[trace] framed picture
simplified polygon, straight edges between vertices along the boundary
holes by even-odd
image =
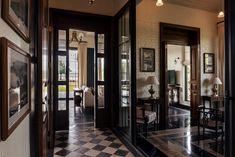
[[[30,69],[31,59],[30,55],[22,50],[13,43],[5,38],[0,38],[1,46],[1,62],[0,60],[1,68],[1,85],[1,118],[2,130],[1,128],[2,136],[2,140],[6,140],[10,135],[17,127],[20,123],[27,115],[31,111],[30,98]]]
[[[205,53],[203,54],[204,66],[204,73],[214,73],[215,69],[215,57],[213,53]]]
[[[12,28],[13,29],[27,42],[30,42],[29,28],[30,22],[30,16],[29,18],[30,12],[30,0],[2,0],[2,17]]]
[[[141,48],[140,51],[140,71],[143,72],[155,72],[155,49],[151,48]]]

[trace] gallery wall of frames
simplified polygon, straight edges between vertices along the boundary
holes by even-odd
[[[30,112],[31,108],[31,70],[31,55],[29,49],[25,51],[15,43],[5,37],[1,37],[0,42],[1,56],[0,54],[1,62],[1,67],[0,71],[1,81],[0,85],[1,89],[0,105],[1,111],[0,115],[1,121],[1,140],[5,141],[13,132]],[[30,0],[21,0],[17,1],[9,0],[1,0],[2,11],[1,18],[27,43],[29,44],[30,40],[30,32],[29,28],[30,24]]]

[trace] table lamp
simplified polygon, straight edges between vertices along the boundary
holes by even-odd
[[[214,86],[213,90],[212,88],[213,94],[214,96],[218,96],[218,85],[222,85],[222,83],[219,77],[215,77],[213,81]]]
[[[153,90],[153,86],[154,84],[159,85],[159,82],[157,78],[155,77],[157,76],[149,76],[146,81],[148,85],[149,83],[150,85],[150,89],[147,91],[149,92],[151,96],[148,98],[152,99],[153,98],[153,94],[156,92]]]

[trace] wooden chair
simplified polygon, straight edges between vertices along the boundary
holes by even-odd
[[[148,129],[149,125],[153,123],[154,125],[154,129],[156,126],[156,112],[145,110],[146,109],[142,106],[137,106],[136,109],[137,124],[138,126],[138,132],[143,132],[140,129],[142,125],[143,127],[144,136],[147,137],[148,131]]]
[[[224,130],[224,119],[223,110],[222,112],[221,108],[211,108],[206,107],[203,105],[202,105],[198,107],[198,145],[200,141],[200,128],[201,126],[203,130],[202,137],[203,141],[205,138],[205,133],[207,128],[207,132],[211,132],[212,133],[212,137],[214,137],[216,146],[216,151],[217,149],[218,143],[218,139],[221,135],[221,141],[223,144]]]

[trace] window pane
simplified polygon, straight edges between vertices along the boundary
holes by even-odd
[[[66,81],[66,56],[58,56],[58,81]]]
[[[104,45],[105,41],[104,38],[105,40],[104,34],[98,34],[98,53],[103,54],[104,54]]]
[[[66,97],[66,85],[59,85],[58,88],[58,98],[61,99],[65,99]]]
[[[58,51],[66,51],[66,30],[58,30]]]
[[[66,100],[59,100],[58,103],[58,111],[62,111],[66,110]]]
[[[104,108],[105,107],[104,100],[104,85],[98,85],[98,108]]]
[[[104,81],[104,58],[98,58],[97,61],[97,67],[98,69],[97,68],[98,76],[98,81]]]
[[[69,52],[69,98],[73,98],[74,96],[74,88],[77,88],[78,86],[78,76],[79,78],[78,71],[78,53],[77,49],[70,49]]]

